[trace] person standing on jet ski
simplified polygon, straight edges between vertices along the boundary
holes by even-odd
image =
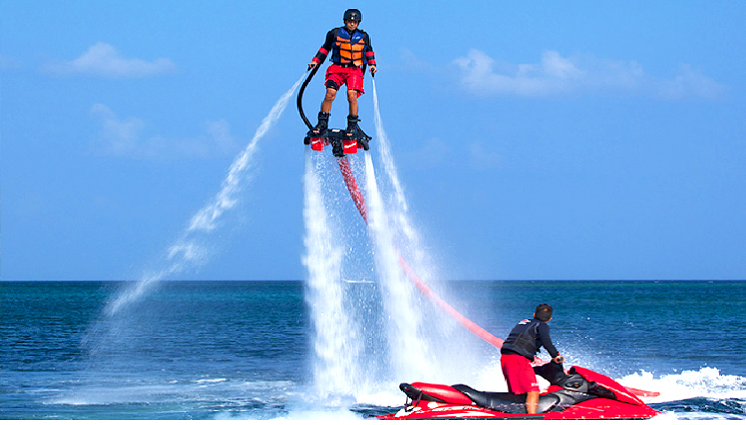
[[[312,131],[320,135],[327,129],[332,103],[342,85],[347,84],[347,97],[349,104],[349,110],[347,130],[348,135],[352,136],[357,129],[358,117],[358,99],[364,92],[363,82],[365,69],[369,64],[371,76],[377,72],[374,52],[371,45],[369,35],[364,31],[357,28],[362,19],[360,10],[354,9],[348,9],[343,15],[344,26],[330,30],[327,34],[325,42],[309,64],[309,69],[313,69],[323,63],[327,56],[331,52],[331,65],[327,68],[325,85],[326,89],[326,94],[321,106],[317,124]]]
[[[526,403],[526,409],[528,414],[535,414],[538,406],[540,390],[532,364],[536,355],[542,346],[546,348],[555,363],[565,362],[551,341],[550,329],[547,323],[552,319],[552,307],[547,304],[540,304],[536,309],[532,319],[524,319],[513,328],[501,349],[501,367],[511,393],[518,394],[527,394]]]

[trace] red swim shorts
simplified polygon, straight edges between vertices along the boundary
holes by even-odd
[[[501,355],[501,365],[503,373],[507,382],[509,391],[515,394],[522,394],[533,391],[540,391],[538,383],[530,361],[521,355]]]
[[[358,97],[360,97],[364,92],[363,82],[364,76],[361,68],[355,66],[345,67],[336,64],[332,64],[327,68],[326,75],[326,87],[338,90],[346,83],[348,90],[358,90]]]

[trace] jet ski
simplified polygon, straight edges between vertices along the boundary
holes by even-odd
[[[527,414],[525,406],[526,395],[517,395],[509,393],[483,392],[462,384],[451,386],[418,382],[401,384],[400,389],[408,396],[405,405],[399,412],[377,417],[386,420],[421,419],[545,419],[550,420],[573,419],[649,419],[661,413],[643,403],[634,393],[639,390],[627,388],[608,377],[596,372],[577,366],[566,371],[554,362],[534,369],[538,374],[546,378],[552,385],[540,395],[537,414]]]

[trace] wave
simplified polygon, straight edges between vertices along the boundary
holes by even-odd
[[[641,371],[618,380],[626,386],[659,392],[660,396],[642,399],[652,407],[665,413],[665,418],[694,419],[746,419],[746,377],[734,375],[723,375],[719,369],[710,367],[704,367],[696,371],[690,370],[675,374],[663,375],[657,378],[651,372]]]
[[[652,373],[644,371],[638,372],[620,379],[619,382],[626,386],[659,392],[660,396],[646,399],[645,401],[658,403],[682,400],[698,397],[703,397],[721,399],[746,399],[746,377],[731,375],[723,375],[719,369],[710,367],[704,367],[697,371],[686,371],[676,374],[664,375],[656,378]]]

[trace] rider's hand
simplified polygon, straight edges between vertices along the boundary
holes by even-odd
[[[553,358],[553,361],[558,364],[560,364],[564,362],[565,361],[564,358],[560,355],[556,356],[558,357]]]
[[[315,68],[319,65],[315,62],[313,61],[308,64],[308,69],[310,70]]]
[[[370,72],[372,76],[373,75],[377,72],[377,67],[374,65],[373,64],[370,68]]]

